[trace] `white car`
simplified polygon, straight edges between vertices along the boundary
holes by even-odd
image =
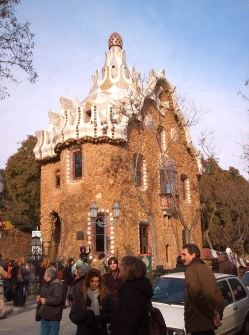
[[[235,276],[215,273],[218,286],[222,292],[225,302],[225,307],[222,322],[222,326],[217,329],[214,333],[221,335],[225,334],[228,335],[236,334],[242,331],[242,335],[249,335],[249,292],[239,278]],[[185,288],[185,277],[184,272],[179,272],[177,273],[173,273],[162,276],[154,285],[154,295],[152,299],[153,306],[159,308],[165,320],[168,330],[168,335],[186,335],[184,323],[184,310]]]
[[[249,290],[249,271],[246,271],[242,277],[241,278],[242,281]]]

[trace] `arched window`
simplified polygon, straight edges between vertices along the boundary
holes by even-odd
[[[166,151],[166,133],[165,129],[161,126],[159,126],[157,130],[157,137],[160,148],[161,151],[164,152]]]
[[[140,222],[139,225],[139,250],[140,254],[148,254],[149,252],[149,226],[147,222]]]
[[[160,167],[160,190],[162,195],[168,194],[169,195],[177,195],[178,193],[178,185],[177,170],[176,170],[174,162],[167,157],[165,155],[162,160]]]
[[[56,188],[60,188],[61,181],[60,176],[60,170],[57,170],[55,176],[55,182]]]
[[[133,157],[133,173],[135,184],[136,186],[141,188],[142,190],[146,190],[147,188],[147,167],[146,162],[141,154],[136,153]]]
[[[81,148],[80,148],[73,151],[72,156],[73,179],[78,179],[82,178],[83,173],[82,160],[82,153]]]
[[[171,141],[173,142],[177,142],[179,138],[177,130],[175,128],[171,128],[170,135]]]
[[[73,158],[74,172],[74,179],[79,178],[83,177],[82,176],[82,153],[80,149],[79,151],[75,151],[73,154]]]
[[[188,202],[189,203],[191,202],[190,189],[190,182],[188,176],[184,174],[181,174],[180,180],[181,182],[181,195],[183,199],[184,200]]]
[[[186,200],[187,198],[187,192],[186,185],[187,175],[183,174],[182,173],[180,178],[181,184],[181,195],[183,200]]]

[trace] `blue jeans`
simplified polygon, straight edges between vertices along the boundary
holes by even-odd
[[[40,335],[58,335],[59,333],[59,328],[60,322],[58,321],[53,321],[41,319]]]

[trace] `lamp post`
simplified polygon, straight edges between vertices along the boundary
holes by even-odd
[[[92,202],[90,208],[90,215],[92,219],[93,219],[97,218],[98,210],[98,206],[97,208],[96,202]]]
[[[31,252],[31,256],[32,260],[37,261],[38,261],[42,259],[42,244],[40,238],[36,236],[37,237],[32,237],[32,241],[31,245],[32,247]]]
[[[107,223],[107,217],[105,216],[103,216],[102,220],[96,220],[98,216],[98,211],[99,209],[96,203],[97,202],[92,202],[90,208],[90,216],[94,224],[95,223],[101,227],[106,227]],[[113,224],[119,218],[121,210],[120,202],[118,201],[114,201],[112,209],[113,213],[113,217],[114,221]]]
[[[119,202],[117,201],[115,201],[113,205],[113,215],[114,219],[115,219],[119,218],[121,210],[121,207]]]

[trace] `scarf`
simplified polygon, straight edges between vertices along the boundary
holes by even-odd
[[[97,289],[94,291],[93,291],[89,288],[87,292],[87,296],[88,296],[91,302],[90,309],[91,310],[94,312],[95,316],[98,316],[100,314],[99,309],[100,311],[98,298],[99,296],[99,290]]]

